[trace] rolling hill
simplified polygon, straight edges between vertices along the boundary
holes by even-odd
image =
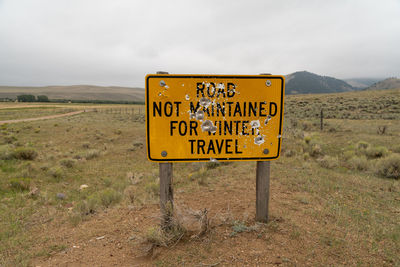
[[[286,94],[300,94],[323,93],[332,93],[352,91],[355,89],[352,86],[345,82],[341,80],[331,77],[326,76],[322,76],[312,73],[305,71],[301,71],[290,74],[286,76]]]
[[[400,79],[394,78],[389,78],[382,81],[376,83],[367,88],[366,90],[380,90],[391,89],[395,89],[400,88]]]
[[[22,87],[0,86],[0,98],[10,98],[14,99],[19,95],[23,94],[42,95],[46,95],[50,99],[81,100],[96,100],[119,101],[135,101],[144,102],[145,94],[145,90],[141,88],[135,88],[111,86],[107,87],[87,85],[75,85],[73,86],[57,86],[35,87]]]
[[[58,86],[30,87],[0,86],[0,99],[8,98],[15,99],[18,95],[27,94],[31,94],[36,96],[41,95],[46,95],[51,100],[94,101],[113,101],[144,102],[145,96],[145,89],[139,88],[108,86],[108,87],[88,85],[74,85],[72,86]],[[391,78],[372,84],[376,79],[363,78],[361,79],[349,79],[347,84],[345,81],[331,77],[319,75],[305,71],[301,71],[286,75],[286,94],[310,94],[333,93],[353,91],[365,88],[368,90],[379,90],[400,88],[400,79]],[[371,86],[366,88],[369,84]]]
[[[355,88],[359,89],[363,89],[371,86],[375,83],[376,83],[382,80],[383,79],[373,78],[352,78],[343,80]]]

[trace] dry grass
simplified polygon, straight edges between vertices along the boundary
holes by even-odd
[[[173,247],[180,241],[186,239],[197,239],[206,234],[210,229],[210,220],[208,217],[208,213],[207,209],[195,211],[189,208],[182,208],[176,205],[171,211],[167,213],[172,214],[166,222],[159,225],[148,228],[143,238],[143,242],[151,245],[146,247],[150,250],[148,251],[152,253],[155,247]]]
[[[160,247],[167,246],[174,255],[188,247],[193,249],[183,259],[207,257],[216,253],[220,256],[236,254],[237,245],[250,254],[249,245],[257,243],[262,248],[272,249],[277,253],[283,253],[282,244],[293,254],[292,263],[330,265],[395,265],[400,263],[399,221],[398,216],[400,193],[399,179],[390,179],[386,173],[397,173],[397,151],[400,129],[397,110],[394,104],[385,108],[377,119],[376,108],[356,108],[348,115],[364,119],[325,119],[326,130],[319,132],[318,119],[312,111],[306,111],[312,101],[334,107],[337,97],[339,102],[337,114],[344,118],[347,105],[358,103],[353,94],[328,96],[287,96],[284,135],[285,154],[272,164],[271,193],[271,224],[254,230],[254,162],[236,162],[227,166],[184,163],[174,165],[174,186],[176,197],[180,202],[188,202],[194,210],[175,208],[174,231],[168,233],[155,225],[142,233],[150,243]],[[159,205],[158,164],[147,162],[145,152],[145,127],[142,116],[122,113],[91,112],[68,118],[4,125],[0,126],[0,229],[0,265],[20,266],[32,264],[32,259],[49,255],[64,248],[64,241],[51,245],[41,233],[64,226],[70,233],[77,229],[97,215],[108,216],[102,211],[120,208],[133,209],[135,216],[142,216],[140,208]],[[205,207],[217,218],[224,214],[212,208],[221,204],[217,201],[234,205],[226,221],[210,222]],[[390,99],[391,103],[399,100],[396,91],[387,91],[387,97],[383,97],[384,92],[362,95],[359,102],[363,107],[371,94],[370,104],[377,98]],[[19,148],[30,148],[38,154],[27,160],[22,157],[14,157],[13,152]],[[161,257],[158,264],[180,264],[176,257],[168,259]],[[381,125],[388,125],[385,134],[378,134],[376,130]],[[65,193],[66,199],[57,198],[58,193]],[[89,185],[83,190],[79,189],[82,184]],[[210,224],[216,227],[209,233]],[[204,240],[196,237],[206,234]],[[29,193],[35,188],[39,189],[33,194]],[[256,265],[257,261],[250,261],[250,265]],[[390,115],[395,119],[385,120]]]

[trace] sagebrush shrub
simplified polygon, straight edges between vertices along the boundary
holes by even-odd
[[[385,157],[388,153],[389,152],[387,148],[382,146],[378,146],[376,147],[370,147],[365,150],[365,155],[369,158],[378,158]]]
[[[24,160],[34,160],[38,155],[38,154],[33,148],[25,147],[18,147],[20,148],[16,148],[12,153],[12,154],[15,159]]]
[[[369,169],[370,165],[370,161],[369,163],[367,159],[364,155],[360,156],[356,156],[352,157],[349,161],[351,168],[354,169],[361,171],[365,171]]]
[[[338,159],[337,157],[333,157],[326,155],[325,156],[318,160],[318,162],[320,166],[328,169],[332,169],[338,167],[339,163]]]
[[[396,154],[393,154],[385,158],[380,159],[377,163],[376,166],[376,173],[379,175],[389,178],[399,179],[400,177],[400,155]]]

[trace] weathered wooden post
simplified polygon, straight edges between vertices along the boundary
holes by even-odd
[[[261,222],[267,222],[269,214],[269,200],[270,178],[270,161],[257,161],[256,178],[256,221]]]
[[[256,170],[256,221],[261,222],[268,222],[269,210],[269,201],[270,179],[270,161],[257,161]],[[272,75],[269,73],[262,73],[259,75]]]
[[[160,208],[162,216],[161,227],[167,230],[171,225],[170,223],[173,211],[173,167],[172,163],[168,162],[166,163],[159,163],[160,187]]]
[[[323,131],[323,110],[321,107],[320,118],[320,130]]]
[[[161,225],[163,229],[168,229],[168,227],[172,225],[170,223],[173,211],[173,168],[172,163],[168,162],[164,163],[159,163],[160,188],[160,206],[162,217]],[[168,72],[158,71],[157,74],[168,74]],[[163,150],[162,154],[163,153],[167,154],[167,152]],[[140,106],[139,108],[139,115],[140,113]]]

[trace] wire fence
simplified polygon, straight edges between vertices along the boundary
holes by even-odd
[[[135,108],[103,108],[93,109],[92,111],[100,113],[109,114],[119,114],[138,115],[145,115],[145,109],[142,107],[137,107]]]

